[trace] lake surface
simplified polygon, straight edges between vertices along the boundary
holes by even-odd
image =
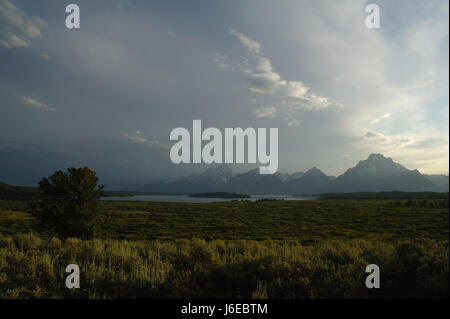
[[[237,199],[233,199],[211,198],[206,198],[190,197],[187,195],[135,195],[137,196],[123,197],[104,197],[100,200],[111,201],[137,201],[160,202],[175,202],[198,203],[225,202],[231,201]],[[244,200],[255,201],[259,199],[272,199],[295,200],[303,200],[314,199],[311,197],[306,197],[283,195],[251,195],[251,197]]]

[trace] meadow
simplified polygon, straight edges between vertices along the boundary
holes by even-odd
[[[64,240],[36,231],[33,218],[27,212],[28,203],[23,201],[0,201],[0,298],[448,298],[449,229],[448,216],[448,200],[422,200],[330,200],[255,202],[231,202],[200,204],[184,203],[120,202],[101,202],[101,212],[97,218],[96,238],[91,240],[68,239]],[[65,266],[71,263],[79,264],[81,271],[81,289],[68,290],[64,285]],[[374,263],[380,266],[381,272],[381,289],[367,289],[365,285],[365,266]]]

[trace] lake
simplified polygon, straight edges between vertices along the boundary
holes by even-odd
[[[138,201],[161,202],[175,202],[198,203],[225,202],[235,200],[237,199],[225,198],[226,199],[218,198],[208,198],[190,197],[187,195],[137,195],[135,196],[124,197],[118,196],[106,197],[102,197],[101,200],[110,201]],[[244,200],[255,201],[261,199],[272,199],[295,200],[304,200],[313,199],[313,197],[307,197],[283,195],[251,195],[251,198],[247,198]]]

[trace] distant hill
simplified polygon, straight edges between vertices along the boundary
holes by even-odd
[[[178,193],[228,192],[237,193],[260,194],[309,194],[332,193],[369,192],[390,192],[394,191],[413,192],[448,192],[449,179],[448,175],[423,175],[417,170],[410,170],[381,154],[371,154],[366,160],[362,160],[354,167],[349,169],[343,174],[337,177],[328,176],[315,166],[305,172],[299,172],[292,174],[284,174],[278,173],[271,175],[261,175],[257,168],[244,173],[234,174],[227,165],[210,168],[200,174],[192,174],[186,177],[153,183],[145,187],[144,191]]]
[[[427,199],[448,199],[448,192],[406,192],[394,191],[392,192],[365,192],[343,193],[334,193],[320,194],[315,198],[322,199],[363,199],[367,200],[376,199],[380,199],[384,200],[389,199]]]
[[[36,187],[22,186],[15,186],[3,183],[0,182],[0,200],[27,200],[31,198],[35,198],[38,194],[38,188]]]
[[[11,185],[4,183],[0,182],[0,200],[25,200],[36,199],[38,195],[39,191],[38,187],[28,186],[19,186]],[[111,191],[103,191],[103,197],[127,197],[141,194],[144,195],[148,195],[148,193],[133,192]]]

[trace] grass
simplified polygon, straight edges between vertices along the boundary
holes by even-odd
[[[314,241],[328,239],[356,239],[387,240],[421,238],[447,240],[449,235],[449,223],[448,200],[389,201],[345,200],[313,200],[307,201],[243,202],[227,202],[202,204],[192,203],[113,202],[101,202],[101,213],[97,219],[96,237],[101,238],[143,240],[156,239],[169,240],[181,238],[226,239],[252,239],[256,240],[271,239],[293,239],[305,241]],[[16,233],[27,232],[33,230],[33,218],[26,213],[26,202],[0,201],[0,233],[12,235]]]
[[[76,239],[61,240],[35,231],[33,218],[27,212],[27,202],[0,201],[0,298],[448,298],[449,226],[448,200],[422,200],[332,200],[210,203],[206,204],[182,203],[118,202],[100,202],[101,212],[97,218],[96,239],[84,241]],[[81,271],[81,289],[68,290],[65,286],[65,266],[71,263],[79,264]],[[365,266],[374,263],[380,266],[381,273],[381,289],[370,289],[365,288]]]
[[[98,236],[102,238],[135,239],[163,239],[186,238],[224,239],[296,239],[308,241],[339,238],[394,239],[423,238],[438,239],[447,239],[449,234],[449,218],[448,207],[432,207],[423,205],[407,206],[406,202],[378,201],[330,201],[289,201],[267,202],[230,202],[203,204],[183,203],[148,203],[130,202],[102,203],[104,213],[99,218]]]
[[[303,245],[295,241],[253,241],[241,240],[225,241],[185,240],[163,241],[89,240],[67,239],[64,243],[58,239],[44,239],[31,235],[0,236],[0,298],[7,298],[448,298],[448,242],[439,242],[434,240],[390,242],[375,242],[364,240],[344,240],[324,241],[310,245]],[[65,287],[65,266],[71,263],[79,264],[81,273],[81,288],[70,290]],[[365,284],[365,267],[373,262],[381,268],[381,289],[366,289]]]

